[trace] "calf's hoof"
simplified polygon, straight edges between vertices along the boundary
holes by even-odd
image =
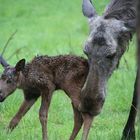
[[[13,120],[10,122],[8,127],[7,128],[7,133],[11,133],[17,125],[18,123],[19,122],[15,119],[16,120]]]

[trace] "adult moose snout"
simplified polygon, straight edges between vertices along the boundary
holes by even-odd
[[[91,65],[89,71],[89,75],[88,73],[87,79],[83,88],[82,87],[81,96],[81,103],[79,109],[83,112],[89,113],[90,115],[95,116],[99,114],[100,113],[104,103],[105,99],[105,88],[104,90],[105,85],[105,81],[103,77],[102,78],[102,74],[100,74],[100,69],[96,68],[96,66]]]

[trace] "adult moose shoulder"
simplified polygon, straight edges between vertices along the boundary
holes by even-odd
[[[84,16],[88,18],[89,23],[90,31],[87,41],[85,42],[84,51],[88,57],[90,66],[88,75],[84,86],[82,90],[82,102],[80,108],[83,112],[87,112],[94,116],[100,113],[102,107],[105,99],[106,93],[106,85],[109,78],[117,67],[122,56],[126,50],[129,44],[129,42],[132,38],[132,36],[135,32],[136,20],[136,0],[112,0],[108,6],[102,16],[98,16],[94,7],[91,0],[83,0],[82,8]],[[134,95],[130,113],[129,118],[123,132],[123,139],[131,138],[135,140],[135,131],[134,126],[136,114],[137,103],[136,99],[137,97],[137,93],[134,89]],[[137,79],[135,85],[135,87],[137,83]]]

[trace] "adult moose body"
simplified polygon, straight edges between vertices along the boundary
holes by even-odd
[[[136,21],[136,0],[112,0],[106,9],[102,16],[98,16],[92,3],[91,0],[83,0],[82,10],[84,15],[88,18],[89,22],[90,30],[89,37],[85,43],[84,50],[85,54],[88,56],[90,68],[89,66],[89,72],[84,86],[82,90],[82,102],[80,108],[83,112],[87,112],[93,116],[98,115],[94,113],[96,109],[99,114],[101,109],[97,110],[97,106],[103,104],[105,99],[106,93],[106,84],[109,78],[117,67],[122,56],[127,48],[132,37],[135,31]],[[135,87],[134,93],[133,100],[128,120],[123,132],[123,136],[122,139],[135,139],[135,132],[134,125],[136,116],[137,100],[137,92]],[[135,86],[137,85],[137,77],[136,79]]]

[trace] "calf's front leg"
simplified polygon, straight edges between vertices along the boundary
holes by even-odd
[[[37,99],[25,100],[27,99],[25,99],[19,109],[15,116],[13,117],[9,124],[8,128],[8,132],[13,130],[18,124],[22,118],[28,111],[35,102]]]
[[[83,120],[81,112],[78,111],[76,107],[75,109],[75,106],[72,104],[74,116],[74,125],[72,133],[69,140],[74,140],[76,137],[81,128],[82,124],[83,124]]]

